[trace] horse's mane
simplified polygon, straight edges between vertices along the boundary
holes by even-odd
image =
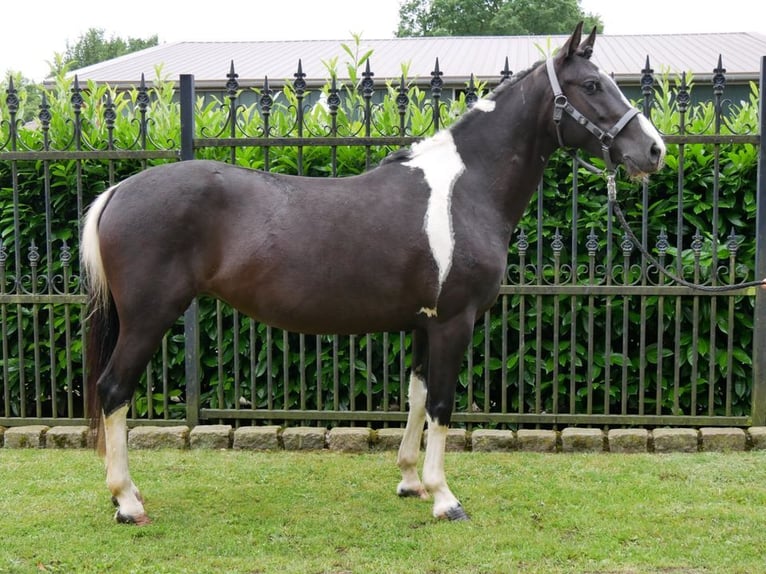
[[[510,89],[544,63],[544,60],[539,60],[526,69],[519,72],[513,75],[509,79],[504,81],[494,88],[485,98],[489,100],[495,100],[506,91]],[[399,163],[407,161],[412,158],[412,151],[409,149],[400,149],[391,153],[382,159],[379,165],[383,165],[391,163]],[[463,122],[473,114],[473,110],[468,110],[455,121],[449,129]]]

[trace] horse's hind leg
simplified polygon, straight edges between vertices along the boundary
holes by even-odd
[[[145,512],[142,498],[130,475],[128,464],[127,425],[126,420],[130,402],[142,372],[156,350],[163,335],[177,317],[174,311],[168,310],[163,317],[161,312],[149,314],[122,313],[119,337],[110,361],[98,384],[98,390],[104,414],[104,426],[106,481],[117,509],[115,519],[122,523],[146,524],[150,521]]]
[[[398,453],[397,463],[402,473],[402,479],[397,488],[397,495],[402,496],[411,496],[423,498],[428,498],[428,494],[418,475],[417,468],[425,419],[425,411],[427,391],[424,377],[427,367],[427,341],[425,332],[415,330],[412,341],[413,350],[412,371],[410,376],[408,397],[409,401],[409,411],[404,435]]]

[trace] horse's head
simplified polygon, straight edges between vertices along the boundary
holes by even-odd
[[[604,159],[608,169],[617,164],[623,164],[631,176],[639,176],[657,171],[664,163],[665,147],[660,135],[648,119],[630,104],[612,79],[590,61],[596,34],[595,28],[585,40],[581,42],[582,28],[581,22],[558,53],[545,64],[553,93],[554,106],[553,119],[560,145],[583,149]]]

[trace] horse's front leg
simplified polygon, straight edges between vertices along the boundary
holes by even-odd
[[[423,472],[423,482],[427,490],[434,497],[433,515],[438,518],[446,518],[450,520],[465,520],[469,518],[459,501],[451,491],[447,484],[444,466],[446,441],[453,408],[457,379],[464,354],[472,333],[473,322],[466,317],[458,317],[445,324],[437,325],[429,331],[428,388],[426,410],[428,421],[428,431],[426,451]]]
[[[106,481],[112,496],[112,500],[116,507],[115,520],[121,523],[143,525],[151,522],[145,512],[140,494],[130,476],[128,465],[127,428],[126,418],[129,406],[125,405],[104,418]]]

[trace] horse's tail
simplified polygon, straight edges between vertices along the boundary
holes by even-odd
[[[104,451],[103,436],[102,405],[97,388],[97,383],[110,360],[116,344],[119,330],[119,321],[109,288],[102,260],[98,231],[101,216],[116,186],[99,195],[90,207],[85,219],[80,245],[80,255],[83,275],[88,296],[86,319],[87,330],[86,341],[85,387],[87,394],[87,413],[90,418],[91,426],[96,432],[95,448],[103,455]]]

